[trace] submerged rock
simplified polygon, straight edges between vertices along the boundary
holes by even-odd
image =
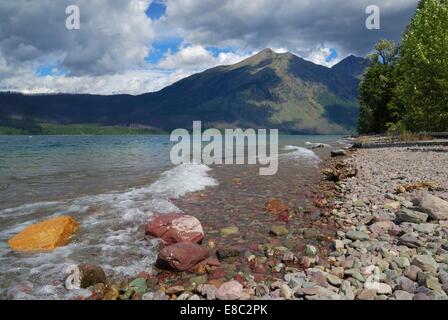
[[[237,234],[239,231],[238,227],[234,226],[229,226],[231,227],[222,228],[220,231],[220,235],[225,237],[230,235]]]
[[[240,299],[243,293],[243,287],[238,281],[234,280],[228,282],[226,282],[222,284],[216,292],[216,298],[220,300],[236,300]]]
[[[279,199],[272,199],[265,203],[265,208],[268,213],[277,214],[278,214],[289,211],[289,207],[283,203],[283,201]]]
[[[11,248],[18,251],[50,251],[58,247],[66,245],[70,240],[71,236],[78,231],[79,225],[77,221],[71,217],[67,216],[60,216],[55,218],[49,219],[36,224],[32,224],[11,238],[8,243]]]
[[[191,270],[200,262],[204,260],[209,256],[209,252],[207,248],[201,247],[200,245],[187,242],[181,242],[166,247],[162,249],[159,253],[156,264],[160,267],[164,269],[169,269],[175,271],[186,271]]]
[[[192,216],[174,213],[172,214],[166,214],[158,216],[151,220],[145,227],[145,234],[162,239],[167,244],[172,244],[180,242],[185,242],[200,243],[204,237],[204,232],[201,224],[199,220]]]
[[[90,286],[92,286],[99,283],[106,283],[106,277],[105,273],[101,267],[97,265],[91,264],[83,264],[79,266],[80,274],[80,284],[81,288],[86,288]]]
[[[270,230],[270,233],[276,236],[281,236],[285,235],[289,233],[288,229],[283,226],[275,225],[276,226],[272,226]]]

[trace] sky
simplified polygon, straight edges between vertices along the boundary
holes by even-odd
[[[312,62],[330,67],[349,55],[365,56],[371,51],[374,44],[382,38],[398,41],[415,10],[418,0],[176,0],[41,0],[37,1],[21,0],[0,0],[0,91],[18,91],[26,93],[54,93],[58,92],[108,94],[138,94],[157,91],[185,77],[218,65],[234,64],[268,47],[279,53],[288,51]],[[72,30],[66,29],[66,7],[75,4],[80,12],[80,28]],[[365,22],[369,15],[365,9],[370,5],[376,5],[380,10],[380,29],[370,30],[366,28]]]

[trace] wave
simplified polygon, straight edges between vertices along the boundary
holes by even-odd
[[[150,268],[155,262],[157,256],[156,249],[156,240],[149,243],[145,240],[143,226],[153,214],[158,213],[180,212],[171,200],[210,187],[219,185],[217,181],[209,175],[211,169],[207,165],[191,163],[180,165],[163,172],[155,182],[145,187],[134,188],[127,191],[85,196],[64,201],[36,203],[1,211],[0,222],[5,219],[18,218],[11,224],[0,232],[0,296],[16,299],[67,299],[74,295],[82,295],[86,293],[78,290],[67,292],[62,281],[65,269],[68,265],[86,262],[100,264],[107,273],[133,276],[138,272]],[[60,214],[70,214],[80,222],[80,230],[71,243],[52,252],[13,256],[6,242],[9,238],[31,223]],[[33,289],[27,293],[20,291],[21,284],[33,281]],[[23,216],[27,214],[36,213],[32,216]]]
[[[306,144],[305,145],[316,148],[325,147],[331,147],[331,145],[323,143],[313,143],[308,141],[304,143]]]
[[[288,158],[310,161],[314,163],[320,162],[321,159],[319,157],[316,153],[309,149],[303,147],[290,145],[286,145],[283,149],[283,150],[287,151],[291,151],[293,152],[283,153],[282,156]]]

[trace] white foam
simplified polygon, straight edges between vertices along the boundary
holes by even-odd
[[[290,145],[284,146],[284,150],[291,151],[291,150],[294,152],[290,152],[282,155],[291,157],[295,157],[309,159],[316,160],[320,160],[320,159],[315,152],[309,149],[303,147]]]
[[[162,173],[157,181],[145,187],[135,188],[126,191],[80,197],[62,202],[42,202],[0,211],[0,219],[4,214],[7,218],[33,213],[38,209],[43,213],[48,212],[45,218],[70,213],[80,222],[80,231],[70,244],[50,252],[22,255],[12,258],[5,254],[11,251],[6,245],[6,239],[18,232],[31,223],[36,223],[35,219],[26,221],[22,220],[0,232],[1,246],[5,248],[0,256],[0,270],[6,278],[13,280],[12,286],[27,280],[34,282],[33,292],[12,291],[14,299],[58,299],[76,296],[74,292],[65,290],[63,283],[53,286],[53,282],[58,282],[63,278],[65,268],[69,265],[87,262],[100,264],[106,271],[131,276],[148,269],[156,261],[155,241],[148,242],[143,239],[143,226],[154,213],[164,213],[181,211],[169,200],[184,196],[188,193],[202,190],[210,186],[215,186],[219,183],[209,175],[210,168],[205,165],[192,163],[177,166]],[[4,293],[7,288],[0,288]],[[84,295],[85,291],[76,294]]]
[[[305,145],[312,147],[332,147],[328,144],[322,143],[314,143],[308,141],[304,143],[306,144]]]

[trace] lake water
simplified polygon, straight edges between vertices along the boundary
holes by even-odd
[[[192,164],[172,165],[169,156],[172,145],[167,136],[0,136],[0,298],[27,299],[65,299],[85,294],[82,290],[68,291],[63,286],[64,270],[68,265],[88,262],[100,264],[108,275],[121,276],[134,275],[151,267],[156,258],[155,241],[144,240],[143,224],[154,214],[180,211],[197,216],[203,224],[206,233],[213,234],[217,228],[232,224],[244,229],[256,219],[260,230],[264,227],[264,222],[259,219],[265,201],[271,197],[293,198],[298,190],[305,191],[315,183],[320,159],[328,156],[331,149],[340,147],[341,141],[339,136],[279,136],[279,172],[274,176],[259,176],[258,165],[214,165]],[[47,253],[16,253],[8,247],[7,240],[28,225],[57,215],[72,215],[80,224],[80,230],[69,245]],[[309,150],[310,143],[327,143],[328,147]],[[248,236],[239,240],[239,245],[255,240]]]

